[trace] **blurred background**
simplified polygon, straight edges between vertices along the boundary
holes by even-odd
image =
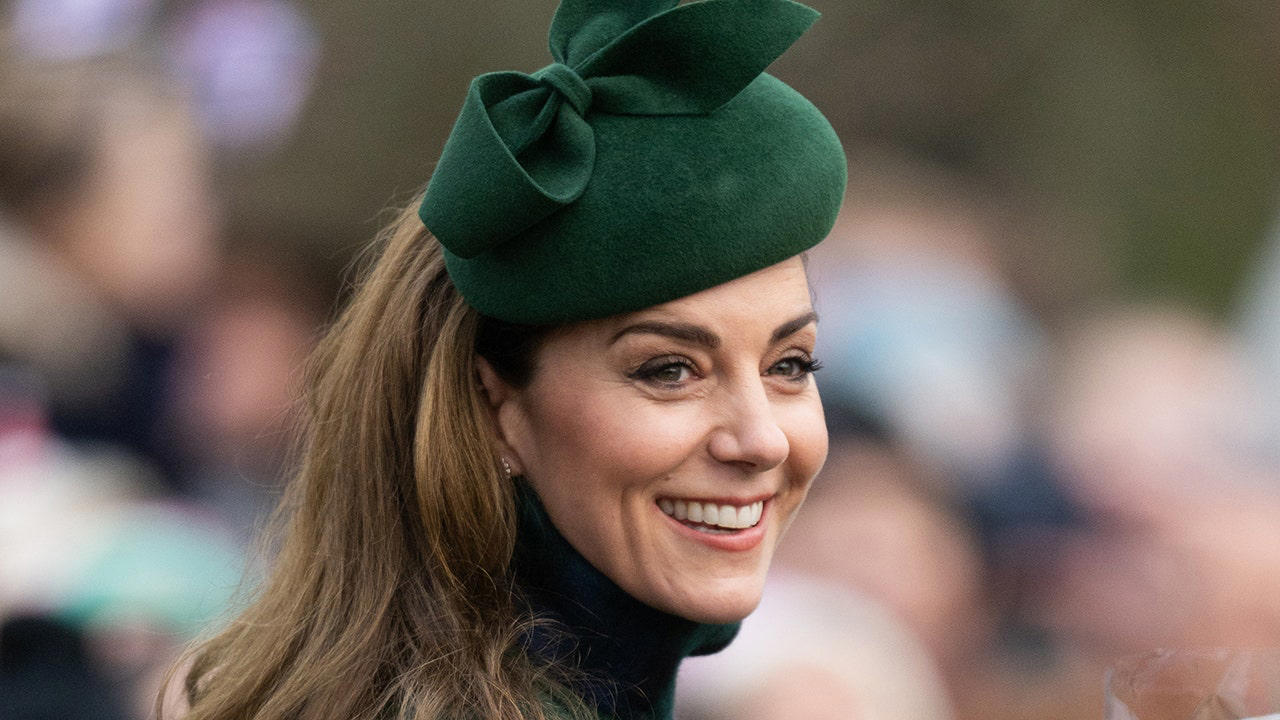
[[[809,0],[825,17],[771,69],[823,108],[850,154],[850,193],[836,230],[809,262],[821,319],[821,383],[833,440],[831,458],[782,549],[762,606],[727,653],[687,663],[680,707],[685,719],[748,718],[1096,720],[1102,716],[1102,673],[1117,657],[1158,647],[1280,645],[1280,3],[1239,0]],[[556,0],[475,0],[0,0],[0,717],[143,718],[176,650],[227,612],[251,561],[250,542],[286,475],[289,426],[301,363],[346,292],[349,264],[395,207],[423,188],[473,75],[546,65],[545,31]]]

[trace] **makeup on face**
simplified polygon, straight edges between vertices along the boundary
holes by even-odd
[[[539,351],[535,376],[498,414],[502,434],[562,535],[592,564],[634,597],[656,608],[697,621],[724,622],[742,619],[757,604],[772,553],[826,457],[827,437],[813,372],[820,366],[812,355],[817,325],[802,264],[796,258],[699,293],[635,313],[573,325],[549,339]]]

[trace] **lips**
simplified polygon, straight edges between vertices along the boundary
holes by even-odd
[[[706,532],[731,532],[754,527],[761,518],[764,502],[758,501],[744,505],[734,505],[683,499],[660,498],[657,503],[662,511],[688,527]]]

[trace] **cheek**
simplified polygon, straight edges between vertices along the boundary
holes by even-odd
[[[679,408],[637,401],[623,393],[561,393],[538,404],[537,411],[530,414],[533,427],[534,451],[541,467],[552,473],[581,473],[590,477],[617,477],[621,472],[639,482],[652,479],[674,468],[696,449],[699,437],[696,418]]]
[[[828,454],[828,433],[820,403],[815,400],[812,404],[794,407],[786,419],[790,453],[787,460],[788,470],[787,474],[792,490],[780,530],[784,532],[797,513],[813,481],[824,465]]]
[[[828,432],[820,402],[815,395],[813,399],[787,409],[784,417],[780,419],[785,429],[789,444],[788,464],[792,467],[792,477],[806,485],[818,474],[825,462],[828,452]]]

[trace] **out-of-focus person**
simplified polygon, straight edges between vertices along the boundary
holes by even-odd
[[[71,440],[109,443],[127,448],[157,465],[168,483],[178,483],[169,433],[163,422],[173,338],[198,304],[218,261],[214,199],[209,184],[203,142],[181,96],[161,75],[130,58],[51,62],[13,54],[0,63],[0,214],[5,232],[0,233],[0,280],[7,292],[0,318],[0,362],[26,368],[36,380],[55,431]]]
[[[64,712],[76,702],[107,693],[127,717],[144,717],[160,683],[160,676],[182,645],[208,623],[217,619],[237,587],[243,564],[242,547],[222,522],[194,506],[158,499],[147,465],[129,453],[103,445],[73,445],[53,435],[33,411],[26,425],[12,422],[0,431],[0,635],[8,650],[0,663],[0,708],[42,708],[47,714],[15,717],[68,718],[89,716]],[[65,681],[59,702],[51,702],[50,689]],[[30,684],[23,677],[41,677],[44,684]]]
[[[796,520],[789,532],[796,546],[779,551],[777,562],[789,572],[821,579],[884,606],[929,653],[933,663],[947,676],[973,661],[973,652],[986,641],[992,621],[983,602],[983,564],[973,534],[961,512],[913,460],[876,439],[842,438],[833,443],[830,457],[806,506],[806,515]]]
[[[290,447],[303,360],[314,344],[329,304],[337,294],[330,270],[313,257],[314,239],[281,231],[257,228],[237,230],[228,244],[224,268],[215,279],[209,299],[193,317],[177,346],[172,418],[180,452],[189,469],[186,485],[191,497],[214,510],[247,539],[275,501]]]
[[[1043,351],[1040,329],[1012,291],[1001,269],[994,239],[1002,229],[993,201],[961,178],[929,165],[871,153],[851,179],[848,199],[829,242],[812,253],[810,267],[824,327],[823,350],[829,372],[823,382],[824,397],[834,429],[870,429],[890,436],[910,453],[957,485],[976,486],[992,483],[1015,458],[1026,438],[1024,398],[1037,382],[1037,361]]]
[[[808,510],[792,531],[807,536],[795,545],[819,549],[779,560],[787,566],[830,579],[885,606],[928,650],[940,673],[957,718],[1053,717],[1076,704],[1079,697],[1061,692],[1091,671],[1057,653],[1056,641],[1017,608],[1019,587],[1008,579],[1044,557],[1021,555],[1025,536],[1079,525],[1081,514],[1055,473],[1039,419],[1047,384],[1048,334],[1015,290],[999,246],[1009,220],[996,197],[985,195],[981,185],[940,169],[886,154],[851,181],[850,198],[829,244],[814,252],[811,267],[824,325],[824,398],[832,428],[857,438],[834,452]]]
[[[1101,654],[1135,652],[1159,646],[1280,644],[1280,546],[1280,466],[1264,442],[1269,407],[1251,380],[1237,342],[1230,333],[1181,310],[1137,308],[1092,318],[1076,329],[1065,348],[1053,419],[1055,455],[1072,494],[1090,515],[1089,528],[1060,539],[1054,552],[1056,560],[1034,597],[1035,610],[1049,626]]]
[[[14,44],[0,44],[0,253],[0,614],[0,714],[7,718],[145,718],[163,672],[180,647],[225,607],[242,571],[243,551],[227,528],[205,511],[172,498],[182,480],[167,416],[174,342],[199,307],[217,263],[215,206],[206,171],[204,147],[181,94],[156,70],[126,55],[55,61],[22,54]]]
[[[945,685],[927,649],[890,608],[840,582],[839,578],[818,578],[785,570],[768,582],[761,604],[743,627],[734,645],[720,654],[690,659],[682,668],[679,685],[681,720],[784,720],[800,717],[816,720],[948,720],[953,714]]]

